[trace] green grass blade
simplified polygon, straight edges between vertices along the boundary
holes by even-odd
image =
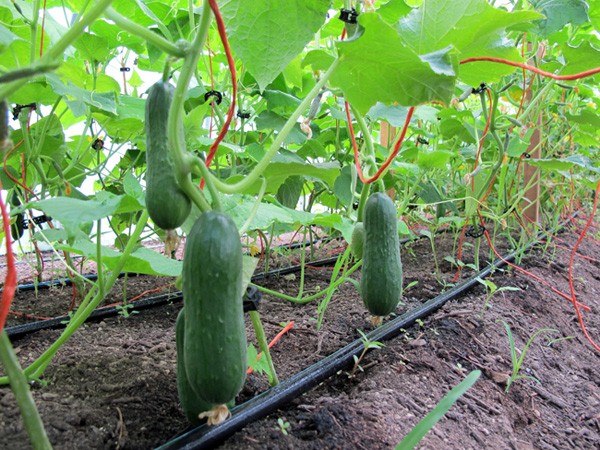
[[[429,431],[443,416],[459,398],[463,394],[477,381],[481,374],[481,370],[475,370],[468,375],[464,380],[450,391],[436,406],[426,417],[422,419],[396,447],[395,450],[410,450],[414,448]]]

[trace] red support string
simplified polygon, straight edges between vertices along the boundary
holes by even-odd
[[[466,63],[475,62],[495,62],[525,69],[543,76],[557,80],[569,81],[570,80],[576,80],[594,75],[600,72],[600,67],[576,74],[568,75],[558,75],[545,71],[533,66],[500,58],[490,57],[474,57],[459,61],[461,65]]]
[[[493,245],[488,233],[486,229],[484,232],[490,246],[495,255],[502,261],[506,264],[515,269],[525,274],[542,283],[548,287],[553,291],[564,298],[572,302],[577,303],[573,298],[563,293],[554,287],[544,280],[520,267],[507,261],[498,253],[496,249]],[[587,311],[591,309],[583,304],[577,304]],[[479,217],[482,227],[484,223],[481,215],[478,210]]]
[[[0,301],[0,333],[2,332],[7,318],[14,295],[17,283],[17,272],[16,272],[14,255],[12,249],[12,242],[9,216],[5,204],[0,195],[0,207],[2,216],[6,247],[6,251],[7,271],[2,294]],[[2,185],[0,180],[0,192],[2,189]]]
[[[209,167],[215,155],[219,145],[224,138],[232,121],[235,108],[237,93],[237,78],[235,69],[235,65],[229,45],[225,28],[224,22],[220,13],[216,0],[209,0],[209,4],[215,16],[217,26],[219,34],[221,40],[226,54],[232,81],[232,99],[230,107],[227,114],[227,118],[222,128],[213,144],[211,146],[205,163],[207,168]],[[204,187],[205,180],[201,180],[201,188]]]
[[[367,180],[364,176],[361,168],[356,140],[352,124],[352,120],[350,114],[348,101],[345,102],[345,103],[351,138],[354,151],[355,163],[360,180],[365,184],[369,184],[379,179],[381,175],[391,163],[399,151],[407,132],[408,127],[412,118],[415,108],[414,106],[409,109],[400,137],[396,143],[392,152],[383,165],[382,165],[374,176]]]
[[[579,322],[584,334],[593,347],[600,352],[600,347],[595,342],[589,334],[585,326],[579,306],[582,306],[577,302],[573,282],[573,278],[572,274],[573,262],[577,249],[581,243],[589,227],[596,212],[600,190],[600,181],[599,181],[596,188],[595,197],[593,208],[588,221],[576,244],[573,249],[570,260],[569,267],[569,283],[571,291],[572,300],[574,304]]]

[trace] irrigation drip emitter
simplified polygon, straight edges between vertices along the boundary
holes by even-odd
[[[161,446],[156,450],[196,450],[213,448],[250,423],[274,412],[343,369],[351,366],[364,349],[363,339],[358,339],[304,370],[292,376],[286,380],[240,405],[232,410],[232,417],[217,426],[202,425],[175,439]],[[385,341],[395,337],[419,320],[423,320],[449,301],[458,297],[473,287],[479,285],[478,277],[481,280],[516,258],[517,250],[504,257],[504,261],[499,259],[472,277],[447,291],[365,335],[369,341]],[[523,251],[530,249],[537,243],[532,241]]]

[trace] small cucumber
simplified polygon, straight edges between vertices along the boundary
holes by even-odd
[[[237,228],[232,219],[225,213],[214,211],[210,211],[202,213],[188,235],[184,255],[182,275],[182,288],[186,313],[184,345],[184,362],[189,383],[200,398],[221,408],[234,399],[244,385],[247,368],[247,343],[243,312],[242,289],[242,248]]]
[[[191,207],[190,200],[178,184],[175,173],[175,168],[167,138],[168,120],[169,111],[175,89],[171,84],[159,81],[150,88],[145,108],[146,150],[146,205],[150,217],[158,227],[167,230],[172,230],[182,225],[190,213]]]
[[[353,230],[351,241],[351,252],[355,259],[359,260],[363,257],[364,239],[364,226],[362,222],[357,222]]]
[[[19,240],[23,236],[24,232],[24,214],[20,213],[15,216],[15,221],[11,225],[11,236],[13,241]],[[16,188],[12,194],[9,203],[12,207],[17,207],[21,205],[21,201],[20,201]]]
[[[375,316],[386,316],[394,310],[400,300],[402,291],[402,267],[400,255],[396,208],[394,202],[386,195],[382,193],[375,193],[370,196],[366,203],[364,211],[364,242],[362,272],[360,285],[363,301],[368,311]]]

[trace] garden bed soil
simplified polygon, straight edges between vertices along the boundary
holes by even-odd
[[[428,449],[600,449],[600,356],[583,336],[572,303],[555,294],[544,284],[514,270],[497,271],[491,278],[496,285],[520,288],[495,294],[481,319],[486,292],[480,285],[376,350],[369,351],[352,379],[350,366],[273,414],[249,425],[223,443],[221,449],[289,449],[392,449],[443,396],[473,369],[483,370],[481,378],[427,435],[418,448]],[[153,309],[84,325],[60,350],[40,381],[33,382],[33,393],[53,446],[58,449],[148,449],[158,447],[189,429],[178,403],[175,374],[176,362],[174,323],[182,303],[176,302]],[[317,329],[318,303],[300,305],[265,295],[259,309],[269,340],[280,331],[283,324],[294,320],[294,328],[271,349],[280,380],[284,380],[360,337],[358,330],[368,331],[373,329],[354,284],[345,283],[327,307],[321,330]],[[446,282],[436,280],[429,240],[421,240],[403,248],[405,286],[414,281],[395,313],[400,314],[437,295],[452,279],[456,270],[445,260],[440,266]],[[578,252],[595,260],[574,259],[574,282],[579,301],[593,310],[583,314],[590,335],[599,339],[600,245],[586,238]],[[570,251],[538,247],[524,255],[521,265],[567,294]],[[0,449],[31,448],[13,394],[7,386],[0,389]],[[512,369],[507,332],[498,319],[509,323],[518,349],[523,349],[529,337],[542,328],[555,328],[557,332],[541,332],[529,348],[522,367],[522,374],[537,378],[541,385],[530,379],[518,379],[505,394],[505,382]],[[13,308],[51,312],[50,302],[61,314],[72,293],[66,288],[45,296],[20,291]],[[28,365],[60,335],[60,330],[44,330],[13,341],[22,365]],[[237,401],[242,403],[269,388],[265,374],[251,373]],[[167,283],[163,277],[128,277],[127,297]],[[293,295],[297,292],[299,275],[265,279],[260,285]],[[305,293],[326,287],[331,271],[307,269]],[[454,254],[455,240],[449,235],[435,237],[438,258]],[[560,234],[566,245],[574,245],[578,237],[572,233]],[[123,293],[116,288],[106,303],[122,300]],[[465,247],[465,262],[473,262],[473,247]],[[251,327],[247,319],[248,339],[255,344]],[[482,245],[482,262],[489,253],[488,245]],[[464,269],[462,278],[474,272]]]

